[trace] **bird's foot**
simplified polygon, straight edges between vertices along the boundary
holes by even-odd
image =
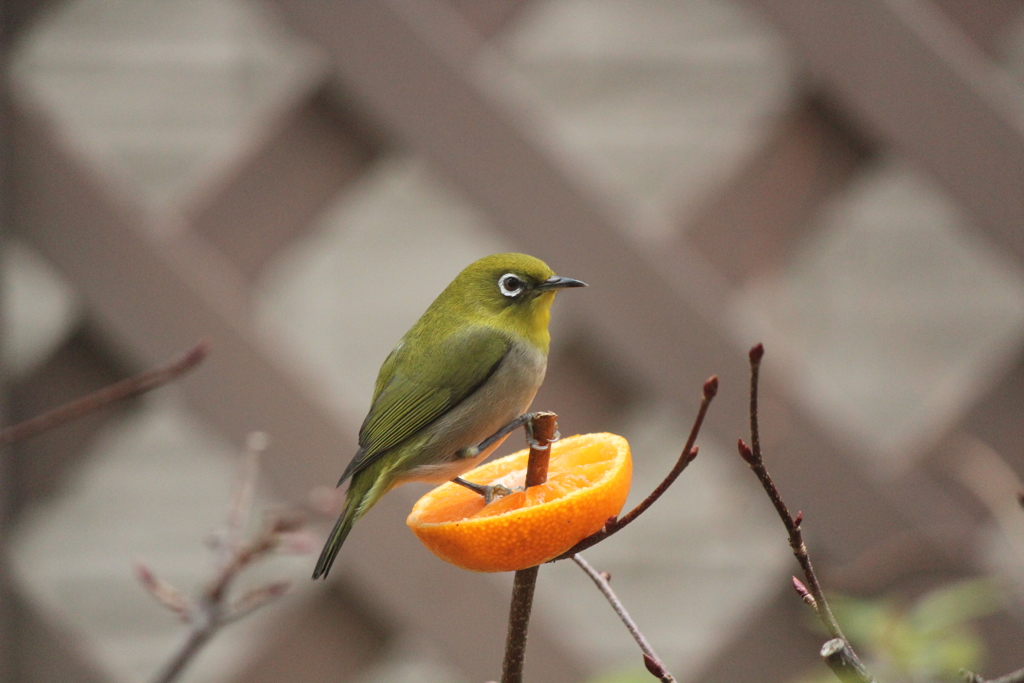
[[[452,482],[465,487],[483,496],[486,505],[490,504],[496,497],[500,497],[512,494],[514,491],[508,487],[500,484],[492,485],[484,485],[473,483],[459,477],[455,477]]]
[[[459,456],[463,458],[471,458],[475,457],[503,439],[514,430],[520,427],[525,427],[527,443],[532,447],[538,449],[540,445],[533,436],[533,419],[543,413],[531,412],[520,415],[479,444],[464,449]],[[557,429],[551,442],[557,441],[560,437]]]
[[[528,434],[532,418],[537,414],[535,413],[526,413],[519,416],[477,445],[467,450],[467,456],[472,457],[485,451],[493,445],[498,443],[514,430],[522,426],[526,425]]]
[[[548,450],[551,444],[557,441],[561,438],[560,433],[556,428],[553,435],[550,439],[547,444],[542,446],[535,438],[533,432],[533,425],[532,416],[538,414],[535,413],[531,415],[531,419],[525,423],[526,440],[531,449],[536,450]]]

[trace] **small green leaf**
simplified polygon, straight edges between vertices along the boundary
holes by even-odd
[[[964,624],[974,619],[994,613],[1000,608],[1000,595],[994,583],[988,579],[972,579],[958,582],[935,590],[922,597],[910,612],[910,619],[918,629],[938,633]]]

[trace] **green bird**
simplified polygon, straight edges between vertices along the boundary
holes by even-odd
[[[494,494],[510,494],[507,488],[475,485],[458,477],[484,460],[511,432],[528,421],[527,410],[544,378],[549,347],[550,308],[558,289],[587,286],[579,280],[557,276],[542,260],[523,254],[506,253],[484,257],[465,268],[435,300],[389,354],[379,371],[371,406],[359,432],[358,449],[338,482],[338,486],[351,478],[344,507],[316,564],[312,578],[326,577],[352,526],[389,490],[410,480],[442,483],[451,479],[484,495],[488,503]]]

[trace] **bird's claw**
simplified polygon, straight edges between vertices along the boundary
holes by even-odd
[[[473,491],[483,497],[486,505],[491,503],[497,497],[501,497],[509,495],[515,492],[515,490],[501,484],[486,485],[478,484],[464,480],[460,477],[456,477],[451,481]]]
[[[538,450],[547,450],[550,446],[550,444],[556,442],[561,438],[558,430],[556,429],[548,444],[543,446],[534,438],[532,430],[532,422],[529,422],[527,428],[526,440],[531,449]]]
[[[485,506],[490,504],[496,497],[502,497],[512,494],[514,491],[508,487],[500,484],[488,485],[483,487],[483,494]]]

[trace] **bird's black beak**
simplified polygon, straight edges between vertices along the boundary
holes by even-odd
[[[535,290],[545,291],[546,290],[553,290],[565,288],[580,287],[589,286],[582,281],[566,277],[552,276],[543,282],[535,286]]]

